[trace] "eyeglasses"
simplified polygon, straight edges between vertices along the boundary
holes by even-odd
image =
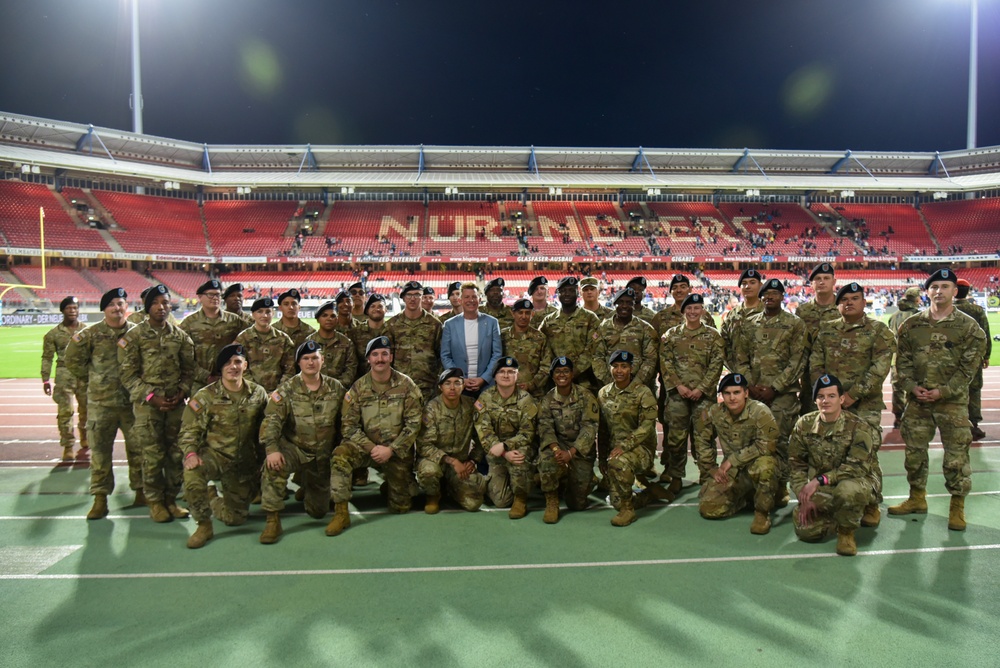
[[[354,295],[362,295],[365,293],[361,290],[355,289],[349,290],[349,294]]]
[[[216,292],[212,291],[214,292],[207,292],[201,293],[204,294],[202,295],[211,299],[221,299],[222,296],[220,292]]]

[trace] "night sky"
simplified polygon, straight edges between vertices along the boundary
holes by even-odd
[[[399,144],[621,147],[945,151],[965,148],[970,0],[733,0],[601,2],[526,1],[142,0],[140,7],[145,133],[211,144]],[[0,39],[5,55],[0,83],[0,111],[130,130],[129,2],[125,0],[10,0],[0,3]],[[978,146],[1000,145],[1000,0],[980,0]]]

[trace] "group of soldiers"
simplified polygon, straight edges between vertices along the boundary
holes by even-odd
[[[968,448],[973,437],[969,395],[988,360],[988,336],[958,298],[963,287],[951,269],[937,270],[924,284],[930,306],[889,327],[865,315],[864,287],[855,282],[836,288],[834,267],[822,262],[809,277],[815,296],[793,314],[784,309],[784,284],[750,267],[738,277],[743,300],[718,327],[682,273],[670,280],[674,303],[656,314],[641,304],[647,280],[636,276],[603,307],[598,279],[567,276],[558,281],[554,307],[545,276],[532,280],[526,298],[505,306],[502,277],[486,282],[483,302],[476,283],[449,284],[450,313],[433,314],[433,291],[412,280],[400,290],[405,310],[386,321],[384,297],[355,284],[315,310],[316,329],[300,319],[297,290],[255,300],[245,315],[242,285],[209,280],[196,290],[201,307],[178,324],[171,318],[169,290],[160,284],[142,293],[143,311],[127,317],[128,295],[119,287],[102,296],[103,320],[85,329],[77,323],[75,298],[63,301],[64,322],[46,335],[42,380],[59,405],[61,443],[72,455],[71,393],[76,391],[91,452],[91,521],[106,517],[114,480],[110,456],[117,431],[125,437],[130,485],[157,523],[193,515],[198,525],[187,546],[198,549],[214,536],[213,517],[232,527],[245,522],[254,501],[267,513],[260,543],[277,543],[290,480],[308,515],[319,520],[334,510],[325,534],[337,536],[350,526],[349,504],[354,487],[367,484],[369,468],[379,471],[389,512],[406,513],[420,494],[427,514],[439,513],[443,496],[470,512],[488,500],[517,520],[528,514],[528,496],[537,484],[545,497],[544,523],[559,522],[561,496],[570,511],[585,510],[595,489],[604,490],[616,511],[611,524],[626,527],[650,501],[671,502],[682,489],[689,455],[698,471],[700,514],[718,520],[752,507],[751,533],[766,534],[774,511],[796,496],[795,531],[805,541],[836,534],[838,554],[856,554],[855,530],[880,522],[882,386],[893,360],[910,496],[889,514],[926,513],[927,449],[936,428],[942,433],[946,487],[952,496],[948,528],[965,530],[964,499],[971,487]],[[482,323],[482,313],[498,321],[503,346],[490,361],[490,382],[468,382],[485,371],[444,366],[440,357],[443,322],[455,317]],[[59,354],[55,387],[49,382],[53,350]],[[657,420],[664,434],[657,475]],[[189,510],[177,505],[182,489]]]

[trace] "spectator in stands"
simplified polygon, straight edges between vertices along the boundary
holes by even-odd
[[[495,317],[479,312],[479,294],[477,284],[469,282],[461,285],[462,317],[451,318],[444,323],[441,335],[441,361],[444,369],[457,368],[463,370],[465,391],[472,396],[478,396],[482,390],[493,382],[492,371],[503,350],[499,324]]]

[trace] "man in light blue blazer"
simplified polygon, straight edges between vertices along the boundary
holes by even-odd
[[[498,320],[492,316],[479,313],[479,302],[480,298],[477,285],[471,282],[462,284],[461,291],[462,316],[449,318],[443,325],[441,344],[441,359],[445,369],[452,368],[461,368],[466,375],[465,392],[476,397],[484,389],[493,383],[493,370],[502,353],[502,345]],[[475,338],[467,338],[467,332],[475,332]],[[470,364],[470,359],[474,359],[476,364]]]

